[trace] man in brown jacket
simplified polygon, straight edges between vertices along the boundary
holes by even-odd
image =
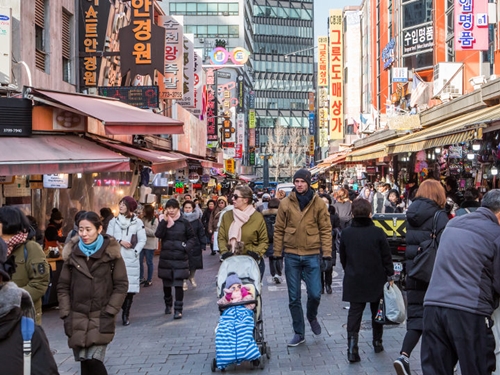
[[[295,187],[288,197],[284,198],[281,202],[277,214],[273,237],[275,265],[280,270],[283,261],[282,256],[284,250],[285,262],[285,275],[288,288],[290,310],[295,334],[287,346],[296,346],[305,342],[305,326],[301,298],[301,278],[305,280],[308,297],[306,314],[312,330],[315,335],[320,335],[321,327],[317,319],[317,313],[321,295],[321,267],[326,271],[333,267],[332,254],[332,230],[329,213],[325,204],[314,191],[311,187],[311,173],[305,169],[300,169],[295,173],[293,180]],[[322,260],[319,258],[322,253]]]

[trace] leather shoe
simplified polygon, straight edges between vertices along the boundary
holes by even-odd
[[[327,285],[326,288],[326,293],[328,294],[332,294],[332,287],[329,285]]]

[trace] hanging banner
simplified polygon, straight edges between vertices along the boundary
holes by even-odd
[[[234,174],[235,170],[235,163],[234,159],[226,159],[225,162],[225,171],[229,173]]]
[[[309,136],[309,154],[310,156],[314,156],[315,146],[314,140],[314,136]]]
[[[344,138],[343,125],[343,97],[342,93],[343,81],[343,30],[342,9],[330,10],[329,17],[329,49],[330,53],[329,62],[329,67],[330,109],[330,140],[340,140]]]
[[[248,138],[249,136],[249,147],[255,148],[256,145],[255,140],[255,128],[251,128],[250,130],[249,128]]]
[[[182,17],[162,16],[158,16],[158,23],[165,29],[165,41],[164,56],[163,79],[160,79],[159,85],[160,89],[160,99],[182,99],[184,94],[183,85],[183,65],[184,55],[183,46],[184,42],[183,35],[183,26],[178,20],[182,21]]]
[[[317,87],[328,87],[328,36],[319,36],[318,39],[318,78]]]
[[[195,39],[193,34],[185,34],[183,48],[184,46],[184,64],[183,77],[184,81],[183,88],[183,96],[182,100],[178,100],[177,103],[186,108],[193,108],[195,105],[195,93],[194,91],[195,79],[194,54],[195,56],[194,47],[194,43],[191,41]]]
[[[194,107],[188,110],[193,114],[198,117],[202,115],[203,99],[203,88],[205,84],[205,77],[204,72],[202,68],[202,60],[199,54],[195,52],[193,57],[194,63]]]
[[[238,113],[236,116],[236,158],[242,158],[243,153],[245,150],[245,117],[244,113]]]
[[[244,93],[245,95],[244,86],[244,78],[242,75],[238,75],[237,80],[237,94],[238,104],[236,108],[236,112],[239,113],[243,113],[245,109],[244,108]]]
[[[207,104],[207,142],[218,142],[217,121],[217,107],[218,109],[216,90],[215,72],[214,69],[208,69],[207,72],[206,96]]]
[[[454,23],[455,41],[454,45],[456,51],[471,50],[487,51],[489,46],[488,23],[488,0],[454,0]]]

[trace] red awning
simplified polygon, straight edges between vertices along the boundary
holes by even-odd
[[[132,146],[127,146],[119,144],[110,143],[100,139],[101,143],[113,149],[135,158],[142,160],[151,167],[154,173],[158,173],[183,168],[187,166],[187,157],[178,153],[136,148]]]
[[[110,98],[71,93],[66,93],[54,91],[31,88],[30,99],[49,105],[64,109],[97,119],[103,123],[106,133],[112,135],[158,134],[183,134],[183,122],[176,120],[142,109],[137,108],[114,99]]]
[[[114,172],[130,171],[129,158],[123,156],[98,145],[91,141],[75,136],[36,135],[31,137],[0,137],[0,175],[8,176],[17,175],[73,173]]]

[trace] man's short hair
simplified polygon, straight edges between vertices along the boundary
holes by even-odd
[[[351,207],[353,217],[370,217],[370,215],[372,211],[372,207],[369,201],[364,199],[357,199],[352,202],[352,209]]]
[[[495,214],[497,214],[500,210],[500,189],[492,189],[484,195],[484,196],[481,203],[481,207],[485,207],[489,209]]]

